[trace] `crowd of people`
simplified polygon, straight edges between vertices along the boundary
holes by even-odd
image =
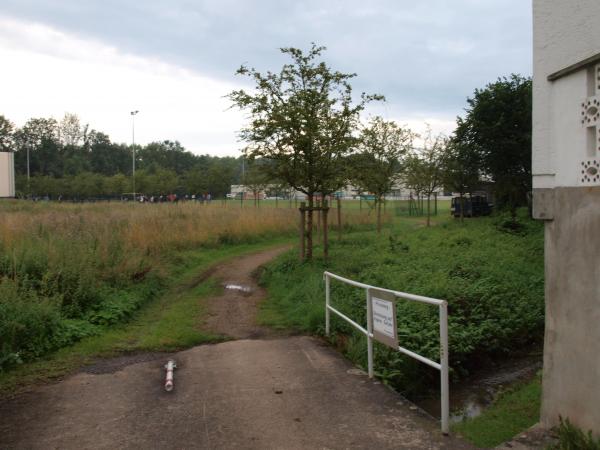
[[[141,194],[135,199],[141,203],[161,203],[168,202],[177,203],[180,201],[190,201],[206,203],[210,203],[212,199],[211,193],[195,194],[187,194],[180,196],[174,193],[173,194],[163,195],[154,195],[148,196]]]

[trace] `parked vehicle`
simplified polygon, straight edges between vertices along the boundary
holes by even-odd
[[[492,212],[493,205],[487,201],[486,196],[476,195],[474,196],[462,197],[462,206],[464,206],[464,211],[462,215],[466,217],[488,216]],[[461,216],[461,197],[453,197],[451,203],[451,214],[456,218]]]

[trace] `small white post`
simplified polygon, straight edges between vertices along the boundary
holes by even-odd
[[[172,391],[174,386],[173,373],[174,369],[177,367],[175,361],[173,360],[168,360],[167,364],[165,366],[166,371],[165,390],[168,392]]]
[[[445,300],[439,307],[440,333],[440,362],[441,368],[440,372],[441,392],[441,423],[442,433],[447,435],[449,432],[449,378],[448,355],[448,322],[447,303]]]
[[[369,378],[374,378],[373,359],[373,349],[372,326],[372,306],[370,300],[369,290],[370,289],[366,288],[367,315],[367,329],[368,333],[367,338],[368,348],[368,374]]]
[[[330,279],[327,273],[323,276],[325,277],[326,299],[326,306],[325,310],[326,320],[326,335],[329,336],[330,334],[330,312],[329,308],[330,304]]]

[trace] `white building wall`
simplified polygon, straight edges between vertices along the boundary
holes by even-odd
[[[10,152],[0,152],[0,198],[13,197],[15,196],[15,186],[14,163],[14,154]]]
[[[550,188],[560,186],[579,186],[581,161],[590,157],[585,151],[585,133],[582,133],[581,118],[581,102],[589,96],[586,70],[580,70],[554,81],[549,81],[548,76],[600,53],[600,0],[534,0],[533,44],[534,48],[533,75],[533,188]]]
[[[545,325],[543,387],[541,421],[545,427],[557,426],[561,416],[586,431],[591,430],[600,437],[600,286],[600,101],[600,0],[533,0],[534,38],[533,111],[533,217],[545,220]]]

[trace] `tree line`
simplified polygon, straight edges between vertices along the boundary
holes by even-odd
[[[307,52],[296,48],[282,48],[281,52],[291,60],[277,72],[262,72],[244,65],[236,73],[249,78],[254,86],[252,92],[242,89],[231,92],[229,98],[235,106],[247,113],[249,121],[240,132],[240,138],[247,143],[244,153],[257,168],[255,172],[256,184],[274,179],[307,195],[306,225],[307,260],[312,257],[313,212],[323,210],[319,200],[333,194],[348,182],[367,192],[374,193],[378,202],[378,230],[381,229],[381,200],[398,179],[414,191],[429,198],[441,185],[462,195],[474,191],[483,180],[493,184],[497,202],[514,212],[516,207],[525,203],[531,187],[531,79],[515,75],[499,79],[482,89],[476,89],[472,98],[468,98],[464,117],[457,119],[457,131],[451,136],[435,136],[429,131],[422,136],[420,148],[415,148],[414,141],[417,135],[407,128],[375,116],[365,124],[361,116],[368,104],[386,100],[382,95],[363,93],[354,97],[351,82],[356,75],[333,70],[321,58],[324,48],[314,44]],[[323,243],[325,257],[328,252],[326,238]],[[323,228],[327,228],[327,214],[325,210]]]
[[[516,207],[526,204],[531,187],[531,79],[517,75],[501,78],[474,92],[467,102],[464,116],[458,117],[456,131],[450,136],[435,135],[429,130],[420,137],[406,127],[380,117],[373,117],[365,122],[361,116],[370,103],[386,101],[381,94],[353,94],[351,82],[356,75],[333,70],[321,59],[325,48],[314,45],[307,51],[282,47],[281,52],[291,60],[277,72],[263,72],[242,65],[237,73],[250,79],[254,86],[252,91],[236,90],[228,94],[233,105],[246,112],[250,121],[238,134],[247,144],[243,155],[251,165],[244,171],[244,159],[192,154],[175,141],[155,142],[135,148],[137,170],[135,176],[136,191],[150,195],[209,192],[214,197],[224,196],[233,184],[245,184],[257,193],[269,185],[279,186],[281,192],[294,188],[307,196],[307,257],[312,255],[313,210],[324,205],[314,203],[333,194],[349,182],[363,192],[374,194],[378,204],[378,229],[381,230],[381,201],[398,180],[418,195],[428,198],[441,187],[464,196],[486,182],[493,187],[497,204],[514,212]],[[62,120],[33,117],[19,129],[0,115],[0,150],[15,151],[18,192],[24,195],[42,195],[76,197],[115,196],[132,191],[132,146],[113,142],[106,134],[82,125],[75,114],[66,114]]]
[[[95,198],[118,197],[125,193],[131,193],[133,188],[132,171],[133,145],[112,142],[108,135],[82,124],[76,114],[66,114],[61,121],[50,118],[32,118],[19,128],[0,114],[0,151],[15,151],[15,168],[18,194],[22,196],[48,196],[52,198]],[[176,193],[210,193],[214,197],[221,197],[228,193],[231,185],[240,182],[242,167],[241,158],[198,155],[186,150],[179,142],[166,140],[135,147],[136,161],[135,185],[137,192],[153,195]]]

